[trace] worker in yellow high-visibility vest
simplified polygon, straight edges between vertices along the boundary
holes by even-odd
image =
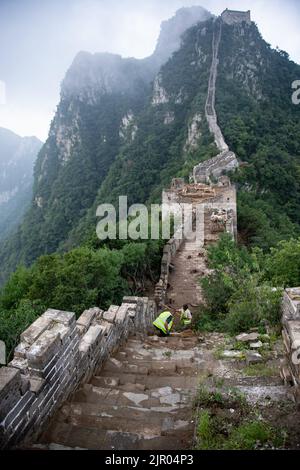
[[[167,310],[164,311],[160,313],[160,314],[153,323],[153,324],[157,330],[158,329],[161,335],[164,336],[169,336],[173,325],[174,319],[174,318],[171,312]]]
[[[190,310],[189,309],[188,305],[184,305],[181,310],[180,313],[181,313],[180,320],[182,326],[187,327],[191,325],[192,321],[192,314]]]

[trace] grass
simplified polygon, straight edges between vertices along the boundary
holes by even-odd
[[[278,448],[283,446],[284,442],[284,436],[267,423],[257,419],[249,421],[245,421],[236,426],[229,422],[230,420],[213,415],[209,410],[203,410],[199,413],[197,429],[197,442],[196,446],[197,450],[254,450],[260,448]]]
[[[237,389],[233,387],[229,388],[223,388],[223,380],[221,379],[216,381],[214,385],[214,389],[210,390],[203,385],[200,387],[197,395],[195,401],[195,406],[203,408],[217,407],[222,408],[230,408],[233,406],[245,409],[247,406],[247,402],[244,394]]]
[[[243,371],[244,375],[252,377],[263,377],[261,376],[270,377],[274,377],[278,375],[278,369],[274,366],[269,366],[263,363],[260,363],[251,365],[245,367]]]
[[[170,359],[172,355],[172,351],[167,351],[163,353],[164,356]]]
[[[230,388],[224,388],[221,382],[218,388],[211,391],[204,386],[199,389],[196,405],[197,404],[196,449],[201,450],[251,450],[267,448],[280,448],[284,446],[285,439],[284,432],[273,428],[267,421],[263,420],[255,407],[249,405],[243,393],[234,387]]]
[[[220,405],[224,403],[224,399],[222,394],[221,391],[216,390],[212,392],[207,389],[206,387],[202,386],[199,390],[196,399],[196,403],[199,407],[199,405],[206,407],[207,407],[214,404],[218,404]]]

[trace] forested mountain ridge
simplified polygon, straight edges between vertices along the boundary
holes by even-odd
[[[212,15],[201,7],[180,9],[171,20],[163,23],[157,45],[153,55],[146,59],[140,60],[130,58],[124,59],[117,55],[105,53],[93,54],[81,52],[76,56],[62,84],[61,99],[51,126],[48,138],[39,155],[35,170],[33,202],[22,224],[12,238],[5,243],[0,256],[3,267],[2,278],[6,277],[5,271],[11,271],[19,263],[31,264],[39,255],[56,251],[60,243],[66,240],[69,233],[92,205],[109,169],[126,141],[134,140],[136,131],[135,122],[136,117],[146,105],[151,89],[151,83],[160,67],[180,45],[181,35],[187,28],[201,20],[205,20]]]
[[[216,109],[220,125],[229,146],[244,164],[234,177],[239,189],[239,229],[241,240],[249,245],[259,246],[266,250],[282,239],[288,239],[299,234],[299,182],[299,167],[300,147],[297,139],[300,129],[299,108],[291,102],[291,85],[300,73],[300,66],[292,62],[284,51],[272,49],[263,39],[256,25],[252,22],[232,25],[222,24],[216,92]],[[184,36],[182,46],[161,69],[154,82],[148,104],[139,116],[135,141],[126,144],[111,167],[107,177],[100,189],[92,209],[71,234],[71,246],[79,243],[96,223],[95,212],[98,204],[105,201],[116,202],[118,194],[128,194],[129,202],[144,201],[160,201],[161,190],[169,184],[171,178],[175,176],[188,176],[196,163],[217,154],[216,149],[208,129],[204,111],[212,54],[213,19],[188,30]]]
[[[42,145],[41,141],[35,137],[21,137],[6,129],[0,127],[0,240],[8,235],[11,230],[17,226],[30,203],[32,193],[33,177],[33,167],[39,151]]]
[[[96,220],[95,214],[98,203],[116,202],[119,195],[127,195],[130,203],[159,202],[162,188],[169,184],[171,178],[177,176],[188,177],[194,165],[200,161],[216,155],[217,151],[207,125],[204,111],[212,54],[213,21],[205,11],[203,21],[193,26],[184,33],[180,47],[165,64],[159,43],[152,58],[141,61],[105,54],[80,53],[75,59],[63,83],[60,103],[47,141],[40,154],[35,170],[34,201],[17,233],[0,250],[3,280],[19,263],[31,264],[39,255],[72,248],[81,244],[95,232]],[[299,135],[299,110],[291,103],[291,82],[300,76],[300,67],[289,60],[286,53],[272,49],[262,38],[256,24],[223,25],[220,46],[216,109],[227,142],[240,159],[249,163],[234,176],[239,188],[239,214],[240,232],[244,241],[267,249],[279,240],[299,233],[297,210],[299,198],[299,146],[295,136]]]

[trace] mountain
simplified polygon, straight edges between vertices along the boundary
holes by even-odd
[[[8,235],[13,228],[19,223],[30,203],[32,195],[33,175],[33,167],[39,151],[43,143],[35,137],[21,137],[6,129],[0,127],[0,239]]]
[[[99,203],[117,202],[119,195],[128,195],[129,203],[160,202],[162,188],[169,185],[172,177],[180,176],[188,178],[196,164],[219,153],[205,119],[205,107],[216,36],[219,30],[218,69],[216,85],[216,109],[220,126],[228,144],[243,163],[234,176],[239,192],[239,231],[242,242],[267,250],[280,240],[300,233],[300,144],[296,137],[300,130],[299,111],[291,102],[291,83],[300,76],[300,66],[292,62],[285,52],[273,49],[263,39],[256,25],[245,15],[228,13],[226,18],[215,18],[203,9],[191,10],[192,14],[183,8],[173,19],[163,24],[159,40],[153,56],[144,60],[124,59],[117,55],[79,53],[67,73],[62,85],[61,98],[47,141],[41,151],[36,165],[33,202],[17,232],[0,248],[0,262],[3,267],[2,282],[20,261],[29,265],[41,254],[70,249],[94,237],[96,222],[96,208]]]
[[[157,46],[152,56],[142,60],[131,58],[124,59],[120,56],[106,53],[91,54],[86,52],[81,52],[76,56],[63,81],[61,89],[61,99],[51,126],[48,138],[40,153],[35,169],[35,176],[33,202],[22,225],[8,244],[14,248],[10,249],[6,244],[3,250],[10,259],[5,265],[14,266],[20,262],[29,264],[42,254],[56,251],[60,243],[66,241],[70,231],[75,228],[79,221],[93,204],[98,191],[105,179],[111,166],[127,140],[134,140],[136,131],[135,120],[145,106],[151,93],[151,83],[161,65],[180,45],[180,37],[186,28],[202,20],[206,20],[212,15],[200,7],[179,10],[173,18],[163,24]],[[172,44],[165,41],[168,33],[172,35]]]

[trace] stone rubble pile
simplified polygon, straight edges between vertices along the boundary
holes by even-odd
[[[57,409],[80,384],[89,381],[96,369],[100,369],[104,361],[124,343],[130,334],[138,332],[145,333],[153,321],[156,311],[155,303],[147,298],[125,297],[121,306],[111,306],[106,313],[98,308],[87,309],[76,322],[75,313],[49,309],[21,334],[21,342],[16,348],[13,360],[5,367],[0,368],[0,448],[11,447],[40,433],[47,422]]]

